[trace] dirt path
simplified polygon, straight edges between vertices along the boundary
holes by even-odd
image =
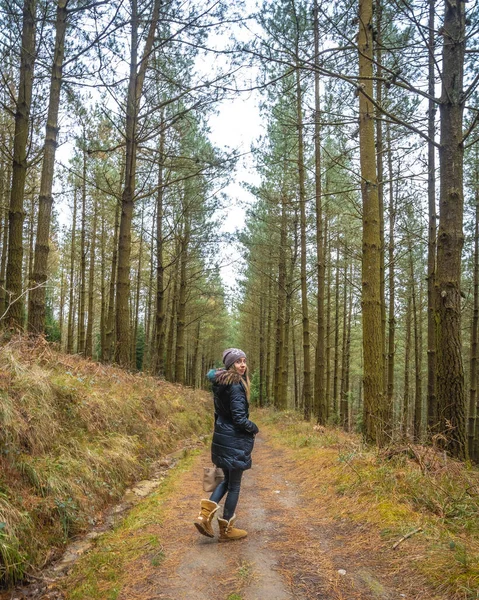
[[[249,533],[247,539],[222,544],[198,534],[192,525],[192,518],[197,512],[201,495],[198,478],[202,465],[208,464],[209,451],[205,451],[190,471],[184,474],[180,491],[169,499],[169,517],[161,527],[162,551],[165,558],[158,568],[152,570],[150,556],[131,566],[135,574],[135,582],[122,589],[119,600],[374,600],[389,600],[412,599],[401,582],[396,582],[382,556],[378,567],[378,552],[366,547],[364,553],[358,554],[358,547],[348,553],[347,547],[349,535],[363,535],[348,523],[331,523],[325,506],[323,513],[309,503],[303,495],[295,464],[286,452],[273,448],[264,435],[259,435],[255,448],[253,469],[245,473],[240,500],[237,508],[238,526],[246,528]],[[430,597],[422,594],[421,600]]]
[[[199,478],[202,465],[208,464],[209,449],[197,457],[192,468],[182,474],[179,483],[164,505],[166,517],[163,522],[148,526],[147,533],[161,540],[161,547],[154,557],[149,548],[128,567],[127,582],[115,597],[119,600],[399,600],[439,600],[423,587],[419,592],[417,581],[408,580],[407,556],[391,553],[381,542],[379,532],[363,531],[361,523],[353,523],[346,518],[331,517],[326,504],[316,504],[302,487],[301,472],[288,452],[273,447],[265,435],[261,433],[256,442],[253,469],[245,473],[237,514],[237,525],[249,531],[247,539],[222,544],[198,534],[192,523],[202,496]],[[33,597],[16,591],[10,596],[12,600]],[[60,597],[59,596],[35,596],[47,598]]]

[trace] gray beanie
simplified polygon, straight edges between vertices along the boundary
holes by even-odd
[[[246,354],[242,350],[235,348],[229,348],[224,351],[222,359],[226,369],[228,369],[238,360],[242,358],[246,358]]]

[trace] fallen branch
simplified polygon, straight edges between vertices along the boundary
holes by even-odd
[[[395,543],[392,548],[393,550],[397,548],[402,542],[416,534],[423,531],[424,530],[420,527],[408,533],[401,538],[396,542]]]

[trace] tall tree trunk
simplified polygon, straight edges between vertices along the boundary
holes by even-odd
[[[23,13],[22,40],[20,54],[20,71],[18,93],[16,104],[12,178],[9,207],[9,229],[8,238],[9,242],[6,272],[6,284],[7,294],[6,303],[8,310],[6,317],[7,326],[14,329],[23,329],[22,273],[23,259],[23,232],[25,184],[27,168],[27,144],[29,134],[35,52],[35,22],[36,0],[24,0]]]
[[[363,206],[362,294],[363,324],[364,388],[363,419],[365,440],[383,447],[389,439],[391,417],[384,398],[384,383],[382,323],[381,274],[381,222],[375,157],[374,108],[371,99],[373,95],[373,13],[372,0],[359,0],[359,74],[361,85],[359,96],[359,121],[361,186]]]
[[[60,295],[59,320],[59,332],[60,336],[58,342],[61,349],[63,349],[62,347],[64,338],[63,333],[64,325],[65,303],[66,290],[65,287],[65,265],[62,260],[61,267]]]
[[[418,306],[413,256],[411,241],[409,238],[408,242],[409,246],[409,258],[411,286],[412,308],[412,315],[414,338],[414,350],[415,384],[415,389],[413,411],[413,430],[412,432],[414,441],[418,442],[420,438],[422,403],[421,385],[422,381],[420,365],[420,351],[421,353],[419,334],[419,323],[420,315],[418,315],[419,310]]]
[[[50,87],[48,112],[45,137],[39,199],[39,205],[33,274],[31,285],[32,289],[29,298],[28,331],[32,333],[43,333],[45,329],[46,291],[46,284],[48,272],[48,263],[50,228],[53,199],[52,194],[55,156],[57,144],[58,130],[58,115],[59,111],[65,43],[65,37],[67,26],[67,6],[68,0],[57,0],[57,8],[55,28],[55,44]]]
[[[282,390],[281,405],[287,408],[288,406],[289,369],[289,360],[290,336],[292,303],[294,284],[294,275],[296,260],[297,250],[294,250],[290,265],[289,272],[287,276],[285,306],[284,329],[284,347],[282,355],[282,363],[281,367],[282,373]],[[297,247],[297,239],[295,244]]]
[[[385,267],[384,202],[384,174],[383,161],[384,153],[383,132],[382,119],[376,118],[376,151],[377,173],[379,213],[380,235],[380,291],[381,313],[381,328],[383,355],[383,362],[384,374],[383,378],[384,388],[384,398],[387,398],[387,367],[386,344],[386,315],[385,292]],[[383,46],[382,37],[382,15],[383,11],[382,0],[375,0],[376,32],[375,31],[376,77],[376,102],[380,108],[383,104],[383,83],[382,50]]]
[[[282,355],[282,360],[281,367],[282,375],[281,379],[282,383],[282,390],[280,399],[280,403],[286,410],[288,407],[288,401],[289,393],[288,395],[289,379],[289,363],[290,359],[289,355],[290,341],[291,309],[292,297],[292,293],[291,289],[292,285],[289,281],[287,284],[287,291],[285,301],[284,333],[284,347]]]
[[[477,374],[478,346],[479,310],[479,169],[477,148],[476,146],[475,183],[475,213],[474,236],[473,273],[473,316],[471,326],[470,374],[469,410],[468,413],[468,443],[469,453],[472,459],[477,461],[479,457],[475,450],[477,450],[475,441],[478,417],[477,410],[477,383],[478,379]]]
[[[75,288],[74,284],[75,272],[75,257],[76,235],[77,202],[77,197],[78,189],[76,184],[74,188],[73,209],[72,225],[71,234],[70,265],[69,290],[69,302],[68,323],[67,346],[67,353],[73,353],[74,331],[74,292]]]
[[[264,375],[265,353],[265,339],[266,331],[265,333],[266,321],[266,309],[265,305],[271,300],[265,297],[264,293],[260,293],[260,308],[259,331],[259,385],[258,404],[261,408],[265,403],[264,390]]]
[[[321,143],[320,96],[319,63],[319,32],[318,3],[314,1],[314,35],[315,57],[315,135],[314,139],[315,155],[315,198],[316,220],[316,249],[317,271],[317,341],[315,358],[314,394],[315,416],[319,424],[325,425],[328,417],[328,409],[325,391],[325,358],[324,291],[325,268],[323,238],[322,207],[321,164]]]
[[[174,279],[172,283],[170,279],[169,300],[170,316],[169,320],[166,350],[165,375],[167,380],[174,381],[175,349],[174,341],[175,337],[179,286],[179,279],[178,269],[175,267],[174,273],[170,276]],[[177,251],[176,255],[179,256],[179,247],[177,243]]]
[[[94,312],[94,289],[95,267],[95,258],[98,214],[98,202],[94,197],[94,210],[91,234],[90,245],[89,268],[88,302],[88,311],[86,335],[85,346],[85,355],[89,357],[93,357],[93,334]]]
[[[198,373],[197,375],[198,367],[198,363],[200,342],[201,320],[198,320],[198,322],[195,334],[194,347],[191,369],[191,383],[192,387],[196,389],[198,387]]]
[[[122,206],[119,235],[117,289],[116,296],[116,337],[115,358],[118,363],[126,367],[130,365],[130,317],[129,310],[130,276],[131,230],[135,192],[137,139],[137,122],[145,74],[153,46],[158,19],[161,0],[155,0],[150,21],[149,28],[143,51],[143,55],[138,67],[138,27],[139,17],[137,7],[137,0],[131,0],[131,49],[129,82],[126,113],[125,137],[126,145],[125,184],[122,199]]]
[[[156,333],[155,372],[158,377],[164,377],[165,373],[165,323],[164,288],[163,239],[163,198],[164,190],[163,179],[164,157],[164,131],[162,126],[160,133],[158,176],[158,190],[157,195],[156,218],[157,225],[156,232],[156,252],[157,256],[156,273]]]
[[[154,321],[152,317],[153,312],[154,314],[153,305],[154,277],[156,265],[153,256],[153,247],[151,247],[150,256],[150,261],[149,278],[147,292],[145,322],[145,357],[143,369],[145,371],[153,372],[152,369],[152,365],[154,361],[154,343],[151,341],[155,339],[156,332],[154,326]],[[156,217],[157,205],[155,204],[151,224],[150,239],[155,240],[156,222]]]
[[[176,341],[175,364],[175,381],[182,384],[185,384],[185,341],[187,290],[187,270],[188,256],[191,230],[190,227],[190,206],[191,198],[189,193],[185,192],[185,205],[183,213],[185,221],[183,233],[180,244],[180,273],[178,304]]]
[[[295,338],[295,332],[294,321],[291,328],[292,340],[293,364],[293,370],[294,380],[293,384],[294,388],[294,406],[296,410],[300,409],[299,381],[298,372],[298,363],[296,347]]]
[[[25,275],[25,289],[28,289],[27,299],[27,306],[29,306],[32,293],[33,292],[31,283],[32,283],[34,253],[34,225],[36,221],[35,208],[35,196],[32,191],[30,199],[30,212],[28,220],[28,264],[27,271]],[[35,188],[37,183],[37,178],[33,176],[34,184]]]
[[[6,159],[2,153],[0,156],[0,240],[2,240],[0,263],[3,263],[7,253],[7,248],[4,235],[5,230],[8,230],[7,223],[6,214],[8,214],[6,210],[7,203],[6,196],[6,188],[8,190],[9,180],[6,175]],[[0,317],[4,312],[4,288],[4,279],[2,275],[0,275]],[[5,133],[2,129],[0,132],[0,144],[3,149],[5,146]]]
[[[79,302],[78,325],[78,337],[77,352],[83,355],[85,348],[85,323],[86,301],[86,256],[87,252],[86,245],[86,186],[87,172],[86,149],[86,135],[84,129],[83,134],[83,162],[82,185],[81,231],[80,232],[80,271]]]
[[[342,342],[341,382],[340,389],[340,402],[339,421],[341,426],[346,430],[348,429],[349,416],[348,395],[346,384],[348,363],[347,365],[347,348],[348,326],[348,316],[347,312],[348,296],[348,265],[345,251],[344,258],[343,277],[343,319]]]
[[[134,309],[134,318],[133,333],[131,347],[131,363],[134,369],[138,369],[137,360],[137,342],[139,322],[141,282],[143,243],[144,213],[144,206],[143,204],[141,214],[141,234],[139,242],[138,267],[137,273]]]
[[[333,416],[335,423],[337,423],[339,414],[338,405],[338,390],[339,368],[339,333],[340,325],[339,321],[340,307],[340,280],[339,276],[340,268],[340,256],[339,249],[340,241],[338,237],[337,242],[336,256],[335,277],[335,295],[334,338],[334,351],[333,374]]]
[[[440,109],[441,132],[440,139],[440,203],[436,281],[437,297],[436,328],[437,342],[437,390],[440,430],[446,439],[445,448],[456,458],[465,459],[467,455],[465,412],[464,374],[461,349],[461,256],[463,245],[463,134],[462,130],[464,102],[463,93],[463,79],[465,44],[465,2],[446,0],[443,28],[443,57],[442,90]]]
[[[345,370],[345,392],[347,399],[346,406],[348,413],[348,417],[345,424],[347,430],[349,431],[351,427],[352,405],[350,409],[350,374],[351,352],[351,332],[352,322],[353,300],[353,288],[352,283],[350,283],[349,296],[348,319],[346,344],[345,361],[346,365]],[[350,282],[352,282],[353,274],[352,263],[350,269]]]
[[[100,360],[105,361],[106,339],[106,317],[107,313],[106,286],[106,234],[105,211],[104,206],[102,207],[101,222],[101,301],[100,324]]]
[[[114,233],[112,245],[113,245],[111,271],[109,289],[109,295],[106,326],[105,345],[104,356],[106,361],[110,361],[114,358],[115,336],[115,295],[117,268],[118,244],[119,230],[120,208],[120,204],[117,200],[115,208],[115,214]]]
[[[272,277],[269,277],[268,282],[268,298],[270,299],[268,303],[267,321],[266,336],[266,355],[265,378],[266,397],[267,401],[271,401],[271,344],[270,342],[271,338],[271,334],[273,326],[272,321],[272,304],[273,306],[272,297]]]
[[[435,92],[435,62],[434,58],[435,32],[435,0],[429,0],[429,32],[428,45],[429,49],[428,68],[428,92],[430,96],[428,111],[428,135],[430,140],[428,144],[428,215],[429,223],[428,227],[427,290],[428,305],[427,330],[428,339],[427,344],[428,375],[427,380],[427,410],[428,428],[431,431],[438,426],[438,412],[436,390],[436,343],[435,306],[436,297],[435,288],[436,266],[436,238],[437,234],[436,213],[435,147],[433,142],[435,135],[435,123],[436,105],[434,100]]]
[[[306,199],[305,178],[304,151],[303,128],[302,101],[302,95],[299,63],[296,66],[296,103],[298,138],[298,170],[299,190],[301,246],[300,267],[301,291],[302,322],[303,354],[303,400],[304,416],[305,420],[311,419],[312,405],[311,374],[310,357],[310,331],[308,297],[307,282],[307,250]],[[299,51],[297,47],[297,58],[299,55]]]
[[[0,264],[0,316],[4,314],[6,308],[5,299],[6,301],[5,287],[6,269],[8,253],[8,235],[9,229],[8,225],[9,219],[9,212],[8,208],[9,202],[9,190],[7,184],[1,198],[2,202],[2,209],[1,218],[3,223],[2,248],[2,252]],[[11,177],[11,165],[8,163],[6,170],[6,175],[5,182],[9,182]]]
[[[408,290],[406,313],[405,351],[404,372],[404,387],[403,410],[403,437],[410,440],[410,361],[411,347],[412,299],[410,290]]]
[[[278,274],[277,307],[275,349],[274,388],[274,398],[275,406],[284,411],[286,407],[283,403],[287,396],[283,392],[283,383],[282,379],[284,358],[285,332],[285,309],[286,287],[286,258],[287,236],[287,199],[285,191],[281,192],[281,225],[279,251]]]
[[[326,280],[327,290],[326,305],[327,309],[326,314],[326,344],[325,365],[326,375],[325,392],[328,417],[330,416],[331,404],[331,284],[332,268],[330,240],[328,234],[328,222],[326,219],[325,224],[325,256],[328,256],[327,267],[327,276]]]
[[[395,355],[395,332],[396,328],[395,309],[395,280],[394,271],[395,267],[394,254],[395,203],[394,198],[393,174],[390,125],[388,122],[387,127],[388,161],[389,189],[389,233],[388,256],[389,265],[388,270],[389,303],[388,318],[388,337],[387,370],[387,402],[388,406],[393,407],[394,403],[395,379],[394,381]]]

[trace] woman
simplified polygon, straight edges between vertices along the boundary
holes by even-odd
[[[216,488],[208,500],[202,500],[200,513],[194,523],[200,533],[209,537],[214,537],[212,520],[219,507],[219,501],[226,495],[222,518],[218,518],[220,533],[219,542],[246,538],[247,532],[233,526],[236,517],[235,512],[239,496],[243,471],[252,467],[251,455],[254,444],[254,438],[259,430],[255,423],[249,420],[249,393],[250,387],[245,354],[241,349],[229,348],[223,352],[224,369],[212,370],[206,375],[211,380],[214,397],[215,417],[214,432],[211,451],[213,463],[224,470],[225,478]]]

